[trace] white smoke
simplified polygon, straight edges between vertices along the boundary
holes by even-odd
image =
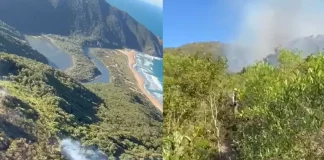
[[[237,34],[234,41],[235,46],[230,46],[225,49],[226,54],[230,56],[236,55],[243,62],[239,63],[237,61],[229,59],[229,66],[237,69],[250,64],[267,56],[268,55],[273,53],[275,48],[294,39],[312,35],[324,34],[324,10],[320,10],[324,7],[324,1],[320,0],[252,0],[248,1],[238,0],[238,3],[233,3],[232,5],[238,4],[242,5],[243,9],[241,13],[241,21],[237,28]],[[234,49],[238,46],[242,46],[246,49],[241,50],[239,49]],[[244,65],[242,66],[236,66],[238,65]]]
[[[82,146],[80,142],[67,138],[60,141],[60,146],[62,154],[69,160],[108,160],[108,157],[101,151],[97,149]]]
[[[140,0],[146,2],[159,7],[159,8],[163,8],[163,0]]]

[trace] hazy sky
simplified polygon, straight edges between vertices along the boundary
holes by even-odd
[[[164,47],[172,47],[191,42],[204,41],[218,41],[245,44],[247,45],[256,44],[263,48],[266,46],[273,46],[296,37],[305,36],[312,34],[324,34],[324,1],[320,0],[198,0],[164,0]]]
[[[313,35],[324,34],[324,1],[320,0],[264,0],[260,1],[256,0],[249,0],[240,4],[234,3],[229,5],[234,6],[240,5],[243,10],[235,29],[235,35],[231,41],[233,43],[246,46],[250,49],[247,53],[240,53],[240,56],[250,60],[254,59],[258,61],[274,51],[274,48],[287,43],[298,38]]]

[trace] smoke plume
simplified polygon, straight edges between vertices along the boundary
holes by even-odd
[[[62,154],[69,160],[108,160],[108,157],[101,151],[97,149],[89,147],[85,147],[80,144],[80,142],[69,139],[64,139],[60,141],[60,145]]]
[[[270,54],[274,53],[274,49],[290,41],[303,37],[313,35],[324,34],[324,10],[320,10],[324,7],[324,1],[318,0],[249,0],[238,4],[243,5],[243,9],[241,13],[241,20],[237,28],[237,34],[234,41],[234,45],[230,45],[225,48],[225,51],[229,59],[229,65],[232,70],[236,70],[250,64],[255,62],[256,60],[260,60]],[[239,59],[231,59],[230,56],[235,56]],[[237,49],[239,45],[242,48]]]

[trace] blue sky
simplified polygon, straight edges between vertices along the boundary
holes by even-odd
[[[302,26],[301,30],[308,34],[311,30],[322,33],[324,24],[321,23],[323,18],[323,13],[324,0],[198,0],[164,0],[163,5],[163,33],[164,47],[177,47],[187,43],[195,42],[208,41],[232,42],[241,34],[245,32],[245,38],[251,37],[250,33],[256,34],[259,29],[265,27],[266,23],[262,22],[268,16],[264,8],[281,13],[278,15],[285,15],[287,20],[283,22],[277,20],[282,24],[291,20],[287,17],[292,17],[297,19],[297,22],[288,22]],[[247,27],[243,25],[250,23],[249,20],[255,23],[242,32],[242,27]],[[289,29],[296,29],[293,24]],[[287,14],[285,13],[289,10],[292,15]],[[272,22],[278,22],[275,18]],[[283,19],[280,16],[276,18]],[[316,14],[310,15],[311,12]],[[259,18],[256,16],[260,15]],[[268,31],[273,32],[273,30]]]
[[[233,37],[236,31],[236,26],[239,22],[239,14],[241,9],[239,4],[233,4],[241,0],[172,0],[164,0],[163,9],[164,14],[163,17],[163,27],[164,47],[177,47],[184,44],[192,42],[205,41],[220,41],[225,42],[230,41]]]

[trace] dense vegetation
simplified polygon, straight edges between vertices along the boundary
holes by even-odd
[[[213,59],[206,55],[182,55],[173,50],[164,54],[164,92],[163,155],[165,159],[230,159],[242,159],[246,160],[265,159],[324,159],[323,143],[324,105],[323,101],[324,71],[324,58],[323,54],[313,55],[303,59],[297,54],[288,51],[280,50],[278,59],[279,65],[275,67],[263,62],[258,62],[236,74],[230,74],[226,72],[226,61],[221,58]],[[239,89],[239,110],[235,113],[231,104],[231,98],[234,87]]]
[[[88,85],[85,87],[65,74],[41,63],[5,53],[0,53],[1,75],[4,81],[0,81],[0,85],[5,91],[1,90],[1,93],[6,93],[7,97],[2,95],[2,101],[0,107],[0,159],[63,159],[58,144],[60,137],[69,137],[80,141],[85,145],[92,145],[96,146],[110,156],[123,159],[151,157],[161,157],[161,134],[162,116],[143,96],[130,90],[106,84],[102,84]]]
[[[23,0],[11,0],[9,1],[0,1],[0,20],[1,20],[14,27],[24,34],[32,35],[49,34],[53,34],[63,36],[76,36],[91,37],[96,47],[115,48],[129,48],[141,51],[156,56],[162,57],[162,44],[159,38],[139,23],[126,13],[110,5],[104,0]],[[18,12],[21,14],[16,14]]]
[[[44,56],[37,51],[31,48],[28,44],[24,38],[22,34],[12,27],[8,25],[0,20],[0,52],[5,52],[11,54],[13,54],[28,58],[47,64],[48,62],[45,56]]]

